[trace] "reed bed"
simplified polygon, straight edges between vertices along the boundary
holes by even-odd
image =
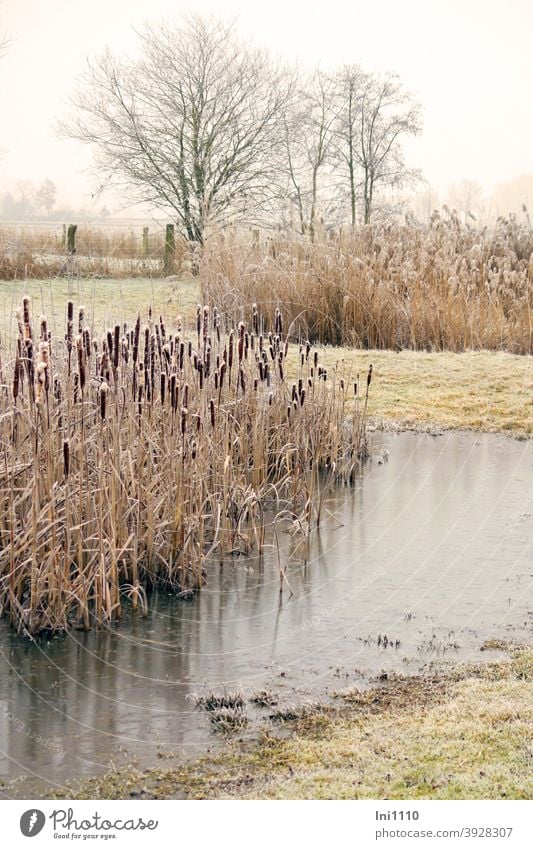
[[[248,320],[253,301],[268,315],[275,304],[283,303],[286,320],[305,337],[327,344],[398,350],[460,351],[481,349],[504,350],[518,354],[533,353],[533,232],[513,219],[499,219],[495,229],[478,231],[464,227],[453,213],[442,216],[435,214],[429,227],[400,224],[372,226],[317,237],[314,242],[284,233],[262,239],[238,232],[214,235],[206,244],[200,268],[200,282],[204,300],[215,302],[229,316]]]
[[[173,332],[149,310],[146,320],[114,325],[101,337],[92,336],[83,309],[68,300],[65,338],[54,338],[44,315],[33,322],[27,296],[18,315],[18,334],[11,353],[4,352],[0,378],[0,418],[3,453],[0,483],[0,610],[18,630],[30,634],[104,625],[120,617],[124,601],[145,611],[149,592],[158,584],[184,596],[197,591],[207,579],[210,562],[236,552],[262,552],[267,544],[269,517],[290,522],[304,535],[319,524],[326,488],[335,480],[351,481],[366,451],[366,414],[372,367],[360,382],[321,365],[319,352],[308,342],[290,342],[281,312],[276,310],[272,332],[266,332],[264,316],[254,306],[250,325],[226,329],[217,308],[197,306],[195,330],[188,336],[179,318]],[[280,591],[285,576],[280,562]],[[290,362],[293,378],[286,376]]]

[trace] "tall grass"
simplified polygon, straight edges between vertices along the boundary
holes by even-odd
[[[309,343],[290,344],[281,313],[276,309],[272,333],[266,333],[263,315],[254,307],[249,328],[242,323],[226,332],[218,310],[197,306],[196,330],[189,337],[179,323],[173,333],[149,312],[145,323],[139,316],[133,326],[115,324],[100,338],[92,337],[83,310],[68,301],[65,338],[54,338],[43,315],[35,324],[30,313],[30,300],[26,297],[18,314],[18,334],[10,355],[4,352],[0,387],[0,426],[3,452],[0,484],[0,607],[16,628],[32,634],[109,622],[119,616],[126,596],[135,607],[146,607],[147,592],[158,583],[182,594],[196,591],[205,582],[211,560],[236,551],[264,550],[268,511],[280,511],[306,533],[319,523],[325,485],[336,479],[351,480],[366,449],[365,424],[371,370],[361,384],[327,371]]]
[[[200,281],[204,299],[211,300],[235,320],[249,317],[253,301],[268,315],[276,305],[283,304],[285,318],[296,332],[317,342],[373,348],[464,351],[470,349],[506,350],[513,353],[533,353],[533,233],[513,220],[500,219],[495,230],[474,231],[462,226],[452,213],[447,217],[434,216],[428,229],[405,225],[372,226],[316,238],[314,242],[282,233],[259,241],[241,233],[225,233],[208,241],[200,268]]]

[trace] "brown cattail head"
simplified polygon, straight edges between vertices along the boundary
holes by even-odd
[[[200,304],[198,304],[196,310],[196,322],[198,341],[200,338],[202,322],[202,308]]]
[[[40,337],[42,341],[48,341],[48,334],[47,319],[45,315],[40,315]]]
[[[76,341],[78,360],[79,383],[82,393],[84,389],[86,381],[85,356],[85,351],[82,336],[78,336]]]
[[[78,332],[81,336],[83,333],[83,328],[85,313],[85,307],[80,305],[79,309],[78,322]]]
[[[19,393],[20,369],[20,360],[19,351],[17,347],[15,362],[12,388],[13,400],[15,404]]]
[[[70,443],[68,438],[63,440],[63,450],[64,472],[65,478],[68,478],[70,469]]]
[[[133,361],[134,365],[137,363],[138,359],[139,344],[140,330],[140,322],[141,324],[140,313],[137,318],[134,330],[133,345]]]
[[[104,421],[106,420],[107,402],[107,397],[109,389],[108,383],[104,380],[101,384],[100,389],[100,412],[101,420]]]
[[[370,364],[367,376],[367,388],[369,387],[371,382],[372,376],[373,367],[372,364]]]
[[[113,365],[114,369],[118,369],[120,346],[120,325],[116,324],[114,328],[113,351]]]
[[[85,351],[86,357],[90,359],[91,353],[91,341],[90,332],[88,328],[83,328],[83,340]]]
[[[36,405],[43,405],[45,397],[45,388],[47,367],[45,363],[41,361],[37,364],[36,375],[35,399]]]
[[[30,300],[29,296],[24,296],[22,303],[23,305],[23,312],[24,334],[24,339],[32,339],[31,321],[30,304]]]
[[[185,436],[186,429],[187,409],[186,407],[182,407],[181,412],[181,434]]]

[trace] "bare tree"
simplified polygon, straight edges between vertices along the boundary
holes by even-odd
[[[314,239],[319,211],[325,216],[331,215],[336,203],[335,181],[331,155],[332,129],[336,116],[332,80],[324,73],[316,71],[311,77],[301,82],[297,95],[284,112],[284,140],[285,154],[284,165],[287,176],[288,187],[287,192],[289,200],[296,209],[299,231],[303,234],[307,233]]]
[[[282,141],[280,114],[292,91],[291,75],[274,65],[265,51],[248,47],[234,35],[233,27],[192,15],[177,28],[162,24],[147,27],[139,33],[140,57],[134,60],[114,57],[109,50],[91,64],[73,98],[71,115],[59,126],[62,135],[95,145],[95,166],[107,185],[114,185],[134,199],[174,214],[184,234],[191,240],[203,242],[210,221],[222,225],[238,220],[258,220],[272,202],[277,184],[276,153]]]
[[[339,116],[335,128],[335,147],[339,161],[345,170],[349,185],[351,224],[356,225],[359,199],[362,205],[362,217],[365,224],[370,222],[378,191],[396,189],[417,178],[418,173],[406,166],[400,143],[403,137],[421,132],[421,108],[403,88],[398,77],[391,74],[381,77],[366,73],[356,66],[346,66],[337,75],[336,96],[339,104],[338,111]]]
[[[464,223],[467,224],[469,218],[475,219],[482,214],[484,205],[483,198],[483,191],[479,183],[474,180],[464,178],[459,183],[455,183],[450,186],[447,199],[450,206],[463,215]]]

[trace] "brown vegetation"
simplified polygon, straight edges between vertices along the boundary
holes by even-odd
[[[254,301],[267,313],[280,304],[294,334],[327,344],[398,350],[402,349],[459,351],[485,349],[522,353],[533,353],[533,263],[533,233],[513,220],[500,220],[495,231],[475,231],[462,226],[452,213],[446,218],[435,215],[429,228],[398,224],[371,226],[311,241],[283,234],[259,241],[236,234],[211,239],[206,246],[200,269],[202,293],[234,318],[248,318]]]
[[[268,516],[295,522],[304,535],[320,521],[321,500],[329,482],[341,478],[349,482],[365,450],[365,423],[371,370],[359,386],[321,365],[318,352],[304,342],[292,356],[280,311],[276,310],[273,334],[263,333],[263,317],[254,309],[250,330],[242,324],[226,333],[217,310],[198,306],[194,338],[185,335],[179,322],[175,333],[149,313],[146,325],[114,325],[100,338],[92,338],[82,306],[75,315],[73,301],[68,302],[65,341],[54,338],[43,315],[36,330],[32,322],[29,298],[24,298],[18,321],[19,332],[10,361],[4,361],[0,402],[3,466],[0,481],[0,608],[17,628],[30,633],[109,622],[120,615],[124,596],[136,607],[145,608],[147,592],[157,583],[183,594],[194,592],[205,582],[210,558],[232,552],[263,551]],[[286,378],[286,359],[293,363],[293,383]],[[280,592],[284,586],[284,571],[280,562]]]

